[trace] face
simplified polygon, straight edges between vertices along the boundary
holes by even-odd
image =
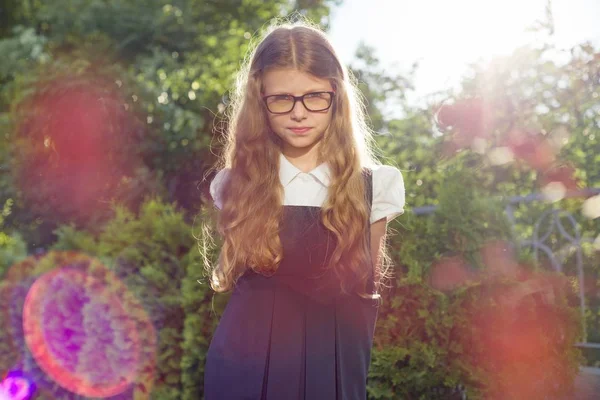
[[[276,114],[266,111],[271,129],[283,140],[283,154],[291,158],[297,159],[302,158],[309,160],[316,161],[317,149],[325,131],[331,122],[332,107],[324,111],[310,111],[303,105],[301,101],[297,101],[292,110],[284,114]],[[306,73],[290,69],[277,69],[266,72],[263,77],[264,92],[262,96],[279,95],[286,95],[301,96],[307,93],[333,91],[329,80],[318,78]],[[311,104],[320,104],[313,95],[313,100],[305,96],[305,101],[312,109]],[[311,128],[303,132],[291,130],[300,127]]]

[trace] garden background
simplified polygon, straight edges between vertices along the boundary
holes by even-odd
[[[201,399],[205,354],[228,295],[214,295],[206,283],[202,256],[217,257],[198,246],[201,222],[215,213],[207,194],[226,121],[224,115],[234,74],[250,44],[273,17],[308,18],[328,30],[331,10],[340,0],[183,0],[167,2],[154,0],[4,1],[0,15],[0,299],[0,371],[20,371],[36,385],[39,399]],[[368,386],[371,399],[571,399],[580,367],[600,367],[593,343],[600,343],[599,271],[600,225],[600,50],[590,43],[575,45],[559,63],[554,56],[552,13],[535,28],[546,41],[515,49],[512,54],[473,66],[457,89],[438,93],[445,101],[416,106],[407,100],[414,89],[410,74],[398,75],[381,68],[372,48],[361,44],[350,67],[362,90],[383,163],[397,166],[404,174],[408,211],[391,223],[388,248],[396,269],[380,309]],[[383,110],[391,99],[401,107],[402,118],[388,118]]]

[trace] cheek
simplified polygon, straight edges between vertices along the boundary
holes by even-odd
[[[274,116],[270,115],[268,117],[268,122],[270,126],[273,131],[277,131],[280,130],[282,123],[280,119]]]
[[[327,114],[322,116],[323,117],[320,121],[320,122],[322,125],[323,126],[327,126],[331,123],[332,119],[332,114],[331,112]]]

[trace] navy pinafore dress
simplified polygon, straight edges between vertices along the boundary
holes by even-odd
[[[341,293],[338,279],[326,267],[335,242],[334,237],[320,222],[320,207],[284,205],[280,231],[284,257],[276,273],[271,278],[258,274],[249,269],[238,281],[216,329],[208,350],[205,368],[204,393],[206,400],[364,400],[366,396],[366,384],[379,301]],[[365,181],[369,211],[372,203],[372,171],[365,169]],[[365,265],[371,272],[369,291],[373,292],[373,265]],[[370,247],[370,227],[365,233],[365,243]]]

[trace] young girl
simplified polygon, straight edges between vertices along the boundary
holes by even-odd
[[[369,146],[372,137],[365,123],[364,108],[355,86],[324,33],[304,22],[271,27],[240,73],[233,99],[222,168],[211,183],[210,192],[219,211],[217,227],[223,241],[218,266],[210,268],[212,289],[221,292],[234,290],[210,343],[205,366],[205,399],[210,400],[365,399],[367,377],[379,296],[376,291],[386,271],[380,267],[387,222],[404,211],[404,190],[401,172],[396,168],[378,165]]]

